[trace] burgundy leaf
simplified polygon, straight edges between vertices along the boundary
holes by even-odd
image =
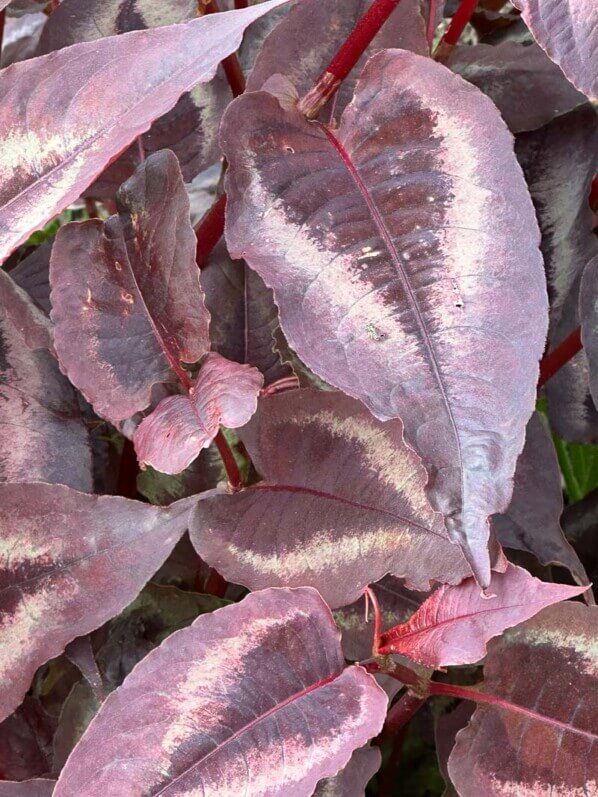
[[[47,779],[33,779],[33,780],[18,782],[0,781],[0,797],[51,797],[55,785],[55,781]]]
[[[335,610],[333,614],[336,623],[342,632],[342,647],[347,659],[355,661],[365,660],[371,656],[374,637],[374,623],[375,615],[370,606],[366,618],[366,605],[363,596],[357,602]],[[405,621],[419,608],[426,597],[426,593],[416,592],[406,589],[402,581],[392,576],[387,576],[372,587],[380,606],[383,628],[388,628]]]
[[[443,797],[459,797],[450,780],[448,772],[448,760],[455,743],[455,738],[458,732],[468,724],[474,709],[474,704],[463,701],[449,713],[445,713],[436,719],[434,727],[434,738],[439,768],[446,784],[446,788]]]
[[[140,663],[120,688],[110,695],[67,762],[56,787],[55,797],[90,797],[117,791],[141,796],[199,794],[210,797],[258,793],[264,797],[312,795],[318,780],[335,775],[349,760],[352,752],[381,730],[388,700],[370,675],[357,665],[345,669],[338,634],[328,608],[314,589],[268,590],[248,596],[244,601],[198,618],[190,627],[174,634]]]
[[[590,491],[581,501],[566,506],[562,518],[562,525],[567,538],[573,546],[583,561],[595,588],[598,586],[598,489]]]
[[[598,6],[594,0],[512,0],[513,5],[522,12],[522,16],[538,43],[559,66],[574,85],[591,99],[598,100]]]
[[[4,68],[13,63],[25,60],[34,56],[42,30],[48,19],[46,14],[39,12],[16,17],[12,16],[5,18],[4,32],[0,57],[0,66]]]
[[[53,742],[53,772],[58,776],[68,757],[98,710],[101,704],[87,681],[81,680],[73,686],[62,706]]]
[[[439,64],[405,51],[388,50],[371,57],[337,131],[308,121],[295,110],[284,110],[272,96],[258,92],[240,97],[228,107],[221,130],[222,145],[231,166],[227,173],[227,239],[232,257],[244,257],[274,291],[284,333],[303,361],[326,381],[361,399],[381,420],[401,416],[408,440],[417,448],[431,474],[430,497],[446,516],[451,538],[460,543],[481,585],[489,584],[488,515],[507,508],[516,459],[522,447],[526,421],[533,410],[538,361],[543,349],[546,323],[546,296],[533,209],[513,153],[511,138],[494,105],[477,90]]]
[[[97,0],[63,0],[50,16],[41,37],[37,54],[42,55],[84,41],[91,41],[132,31],[187,22],[197,17],[197,3],[192,0],[171,0],[167,2],[119,0],[98,5]],[[143,151],[148,155],[164,148],[171,148],[179,159],[184,177],[188,181],[220,157],[217,138],[218,124],[225,107],[232,97],[229,87],[222,75],[218,74],[210,82],[197,85],[191,92],[184,94],[173,109],[152,124],[151,128],[141,137]],[[112,196],[120,184],[132,174],[139,161],[139,146],[137,141],[117,159],[85,193],[99,198]]]
[[[291,80],[300,96],[308,91],[371,4],[368,0],[302,0],[292,7],[286,17],[266,39],[247,82],[247,91],[259,91],[272,75],[281,74]],[[390,47],[398,47],[424,55],[429,55],[421,0],[401,0],[350,75],[342,84],[334,101],[334,112],[341,113],[351,99],[357,78],[369,56],[379,50]],[[332,112],[325,108],[321,117],[328,121]]]
[[[556,117],[568,112],[586,102],[586,98],[571,85],[562,72],[546,55],[541,48],[534,44],[527,46],[508,41],[496,46],[484,44],[457,47],[446,62],[450,68],[475,85],[492,99],[499,109],[510,130],[515,133],[533,130],[543,126]]]
[[[598,240],[592,233],[593,221],[588,202],[591,181],[598,170],[598,116],[593,108],[585,106],[559,118],[541,129],[518,137],[516,147],[517,155],[524,171],[536,210],[542,234],[542,247],[551,302],[550,312],[549,350],[557,346],[580,324],[578,301],[580,279],[585,266],[598,252]],[[582,351],[549,380],[545,388],[552,427],[560,437],[576,442],[598,442],[598,416],[590,396],[587,355]]]
[[[0,550],[0,603],[3,617],[0,629],[0,673],[3,686],[0,696],[0,717],[5,717],[20,703],[37,667],[62,652],[69,641],[94,629],[122,610],[136,595],[165,559],[187,527],[188,498],[167,508],[155,507],[117,497],[84,495],[65,486],[38,484],[0,484],[0,527],[2,531],[2,546]]]
[[[528,423],[524,449],[518,460],[514,480],[513,496],[507,512],[493,517],[492,522],[501,546],[532,553],[542,565],[556,564],[568,568],[577,583],[581,585],[589,585],[589,580],[583,565],[574,549],[567,540],[560,526],[560,517],[563,511],[562,478],[557,456],[549,433],[539,413],[534,413]],[[583,594],[586,599],[592,595],[589,591]]]
[[[290,364],[282,361],[281,355],[275,347],[274,336],[279,327],[278,312],[270,289],[265,286],[260,276],[242,261],[233,261],[228,255],[223,240],[216,247],[208,264],[201,272],[201,284],[205,294],[205,302],[211,316],[210,333],[213,349],[228,359],[254,366],[263,373],[265,386],[293,374]]]
[[[315,586],[334,609],[355,601],[367,586],[390,572],[407,580],[407,586],[427,590],[432,579],[456,583],[471,573],[458,547],[449,541],[440,515],[432,511],[424,494],[426,475],[416,454],[404,443],[400,420],[384,424],[374,418],[360,403],[340,393],[301,389],[261,399],[255,416],[239,434],[264,481],[233,494],[219,493],[198,503],[190,518],[190,535],[199,555],[228,580],[256,590],[265,586]]]
[[[0,120],[0,261],[63,208],[79,196],[108,163],[112,160],[156,119],[173,107],[182,93],[212,78],[219,61],[238,47],[244,30],[251,22],[287,0],[270,0],[265,3],[240,10],[205,16],[180,25],[141,31],[80,44],[8,67],[0,73],[0,96],[5,98]]]
[[[400,653],[420,663],[433,668],[479,662],[485,655],[487,642],[508,628],[527,620],[549,605],[580,594],[588,588],[541,582],[522,568],[510,565],[504,573],[493,573],[489,589],[490,596],[484,595],[473,579],[467,579],[457,586],[442,586],[429,597],[407,623],[398,626],[383,634],[380,649],[381,654]]]
[[[202,365],[198,378],[187,395],[172,396],[162,400],[155,410],[140,423],[134,434],[135,451],[142,466],[149,464],[157,470],[169,474],[176,474],[184,470],[215,437],[221,424],[232,429],[245,425],[256,410],[258,394],[263,384],[263,377],[256,368],[227,360],[216,353],[210,353]]]
[[[37,698],[28,695],[16,711],[0,723],[0,773],[3,778],[10,780],[24,780],[43,776],[49,773],[51,765],[52,739],[55,728],[55,723],[45,710]]]
[[[589,385],[594,404],[598,407],[598,254],[585,265],[581,280],[579,296],[580,300],[580,311],[581,333],[584,350],[589,362]]]
[[[66,225],[59,230],[53,248],[50,268],[52,312],[56,348],[62,369],[92,404],[97,413],[116,423],[147,407],[151,401],[152,385],[173,381],[175,372],[183,381],[187,378],[179,362],[194,363],[209,350],[208,314],[204,306],[195,259],[195,236],[189,220],[189,203],[176,157],[167,149],[148,158],[121,188],[118,195],[120,213],[104,222],[97,219]]]
[[[35,302],[48,316],[51,308],[50,299],[49,268],[53,239],[47,239],[30,254],[18,263],[10,272],[11,278],[30,295]]]
[[[566,603],[550,608],[491,643],[486,661],[483,691],[497,698],[496,705],[478,705],[469,726],[460,732],[449,760],[449,774],[461,797],[505,797],[509,795],[532,797],[539,795],[590,795],[598,778],[598,698],[596,640],[598,629],[598,609],[577,603]],[[512,704],[523,708],[525,714],[509,709]]]
[[[355,750],[348,764],[334,777],[325,779],[319,782],[312,797],[364,797],[366,785],[378,770],[381,764],[381,751],[376,747],[366,746]]]
[[[82,419],[75,392],[65,377],[60,373],[56,361],[47,348],[52,346],[48,319],[6,272],[0,271],[0,482],[20,482],[33,480],[64,484],[87,492],[93,489],[92,466],[88,434]]]

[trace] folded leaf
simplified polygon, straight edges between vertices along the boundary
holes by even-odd
[[[514,6],[522,12],[522,16],[537,41],[547,53],[562,69],[571,82],[591,99],[598,100],[598,6],[593,0],[527,0],[512,0]]]
[[[96,412],[114,423],[125,419],[150,405],[152,386],[186,376],[179,362],[194,363],[209,351],[209,316],[204,306],[195,259],[195,236],[189,220],[189,203],[176,157],[167,149],[149,157],[120,189],[118,196],[120,213],[104,222],[97,219],[66,225],[59,230],[52,251],[50,273],[55,345],[62,369],[92,404]]]
[[[503,797],[510,795],[533,797],[540,795],[590,795],[598,779],[598,698],[596,638],[598,631],[598,609],[577,603],[567,603],[548,608],[533,619],[509,632],[491,644],[485,666],[484,692],[497,698],[496,705],[478,705],[468,727],[460,732],[449,760],[449,774],[461,797]],[[513,704],[522,708],[525,713],[509,710]]]
[[[164,473],[175,474],[184,470],[215,437],[221,424],[229,428],[237,428],[247,423],[256,410],[258,394],[263,384],[263,377],[256,368],[227,360],[216,353],[210,353],[202,365],[198,378],[187,395],[173,396],[163,399],[153,412],[142,421],[135,431],[134,442],[136,453],[142,466],[147,464]]]
[[[205,16],[180,25],[133,32],[92,42],[86,42],[11,66],[0,72],[0,95],[4,100],[0,115],[0,263],[35,230],[41,227],[80,194],[107,165],[157,118],[173,107],[182,93],[212,78],[219,62],[238,48],[244,30],[250,23],[287,0],[271,0],[265,3],[240,10]]]
[[[248,596],[244,601],[198,618],[191,626],[172,635],[138,665],[121,686],[109,696],[67,762],[56,787],[55,797],[90,797],[119,792],[147,797],[160,794],[181,795],[199,793],[206,797],[235,797],[240,794],[309,797],[321,778],[334,776],[348,761],[353,751],[381,730],[388,700],[371,676],[358,666],[345,668],[337,632],[329,610],[314,589],[270,590]]]
[[[538,363],[544,344],[548,308],[534,212],[512,149],[512,140],[494,105],[482,93],[436,62],[405,51],[386,50],[369,59],[338,130],[307,121],[297,110],[284,110],[272,96],[262,92],[246,94],[229,105],[221,129],[221,142],[231,168],[227,171],[227,240],[232,257],[244,257],[274,291],[285,336],[306,364],[329,383],[362,400],[379,419],[402,417],[407,439],[417,448],[431,474],[430,493],[434,506],[445,514],[451,538],[459,543],[482,586],[489,584],[488,515],[508,507],[516,459],[523,445],[525,424],[534,407]]]
[[[425,495],[426,474],[416,454],[404,443],[400,420],[384,424],[374,418],[360,403],[340,393],[301,389],[261,399],[255,417],[238,433],[263,481],[233,494],[218,493],[198,503],[189,521],[192,541],[200,556],[230,581],[256,589],[266,586],[315,586],[333,609],[355,601],[367,586],[389,573],[406,578],[407,586],[427,590],[432,579],[456,583],[471,572],[459,549],[448,538],[440,515],[431,509]]]
[[[77,489],[91,492],[93,488],[92,465],[88,433],[83,421],[74,389],[60,372],[54,358],[48,349],[52,346],[48,319],[7,273],[0,272],[0,482],[21,482],[34,480],[52,483],[62,483]]]
[[[21,701],[37,668],[63,651],[69,641],[100,626],[130,603],[153,573],[159,568],[187,527],[188,498],[167,508],[155,507],[118,497],[85,495],[63,485],[35,484],[0,484],[0,607],[2,611],[0,630],[0,718],[7,716]]]
[[[553,442],[539,413],[534,413],[528,423],[526,434],[526,443],[517,463],[512,500],[507,512],[493,517],[492,522],[499,541],[503,547],[526,551],[533,554],[542,565],[556,564],[568,568],[577,583],[581,585],[589,585],[589,580],[583,565],[575,551],[566,538],[560,525],[560,517],[563,511],[562,477]],[[584,598],[591,596],[591,592],[585,592]]]
[[[366,746],[355,751],[347,765],[334,777],[320,781],[312,797],[364,797],[366,785],[381,766],[381,757],[380,750],[376,747]]]
[[[467,579],[457,586],[442,586],[431,595],[407,622],[383,633],[380,648],[382,654],[399,653],[429,667],[437,668],[452,665],[475,663],[484,658],[487,642],[507,629],[532,617],[547,606],[582,593],[588,587],[577,587],[543,582],[533,577],[524,569],[510,565],[504,573],[493,573],[489,589],[490,596],[484,595],[473,579]]]

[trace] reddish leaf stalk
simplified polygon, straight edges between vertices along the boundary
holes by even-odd
[[[240,96],[245,90],[246,83],[237,55],[234,53],[222,60],[222,65],[234,97]],[[217,0],[212,0],[205,7],[205,13],[219,13],[220,11]]]
[[[236,9],[240,9],[247,8],[248,6],[248,0],[235,0],[234,4],[235,8]]]
[[[434,54],[434,59],[443,63],[454,48],[458,41],[466,26],[469,22],[476,8],[478,0],[462,0],[446,32],[439,43]]]
[[[221,237],[224,231],[225,212],[226,202],[226,195],[222,194],[204,215],[195,227],[195,231],[197,239],[196,260],[197,264],[200,269],[204,267],[213,249]]]
[[[3,39],[5,23],[6,10],[4,8],[0,13],[0,54],[1,54]]]
[[[540,374],[538,384],[539,389],[566,364],[571,359],[582,349],[583,345],[581,338],[581,329],[578,327],[556,348],[543,358],[540,365]]]
[[[242,485],[241,475],[233,453],[222,431],[220,429],[214,440],[224,465],[230,485],[234,490],[238,490]]]
[[[357,24],[316,82],[313,88],[299,101],[298,109],[311,119],[315,118],[357,63],[384,23],[397,6],[400,0],[375,0]]]
[[[382,732],[382,737],[395,733],[404,727],[424,704],[427,700],[408,691],[392,706],[388,714]]]
[[[431,50],[433,45],[435,29],[436,29],[436,17],[437,5],[436,0],[429,0],[429,8],[426,29],[426,39],[431,52]]]
[[[366,608],[369,600],[371,601],[374,612],[374,635],[372,653],[375,657],[378,655],[382,633],[382,622],[380,606],[377,597],[372,589],[369,586],[365,591]]]
[[[212,568],[207,576],[204,588],[204,592],[219,598],[223,598],[225,594],[228,583],[216,570]]]

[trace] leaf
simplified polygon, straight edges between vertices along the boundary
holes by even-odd
[[[577,0],[573,3],[569,0],[513,0],[513,5],[521,11],[523,19],[530,29],[535,39],[555,63],[559,65],[565,74],[574,85],[591,99],[598,100],[598,7],[593,0]]]
[[[512,630],[491,644],[485,666],[483,691],[498,698],[497,705],[478,705],[469,726],[459,734],[449,761],[449,774],[461,797],[502,797],[509,795],[532,797],[541,794],[578,795],[589,794],[598,779],[597,734],[598,701],[596,648],[595,641],[598,628],[598,609],[577,603],[564,603],[545,610],[530,621]],[[508,709],[514,704],[525,709],[526,715]]]
[[[489,589],[491,596],[484,595],[473,579],[467,579],[457,586],[442,586],[431,595],[407,622],[382,634],[380,649],[381,654],[400,653],[434,669],[451,665],[476,663],[485,656],[487,642],[507,629],[532,617],[547,606],[582,593],[588,588],[541,582],[523,569],[510,564],[505,573],[493,573]]]
[[[560,469],[553,443],[539,413],[534,413],[528,423],[524,449],[518,460],[514,480],[513,496],[507,512],[493,517],[492,522],[499,541],[503,547],[526,551],[534,555],[542,565],[556,564],[568,568],[576,582],[581,585],[588,585],[589,581],[583,565],[572,546],[567,542],[560,525],[560,517],[563,511],[563,504]]]
[[[595,520],[598,516],[598,489],[595,489],[577,503],[566,506],[562,517],[563,528],[567,538],[572,544],[584,563],[590,577],[594,585],[598,584],[598,524]]]
[[[435,719],[434,736],[439,768],[446,785],[445,790],[442,797],[459,797],[448,775],[448,760],[455,742],[456,735],[469,721],[475,707],[471,702],[463,701],[452,711],[444,713]]]
[[[53,742],[53,773],[59,774],[72,750],[99,709],[101,704],[95,696],[88,682],[81,680],[73,686],[62,706]]]
[[[266,287],[258,274],[241,261],[233,261],[228,255],[223,240],[215,248],[207,265],[201,272],[201,284],[205,294],[206,306],[211,314],[210,333],[213,349],[228,359],[254,366],[263,373],[265,386],[280,379],[291,376],[293,372],[289,364],[283,361],[274,343],[274,336],[279,326],[278,312],[270,290]]]
[[[236,11],[204,16],[181,25],[140,31],[80,44],[8,67],[0,73],[0,96],[6,98],[0,118],[0,261],[78,196],[110,162],[157,118],[173,107],[182,93],[212,78],[219,61],[237,49],[244,30],[250,23],[287,0],[271,0],[259,5]]]
[[[495,46],[484,44],[457,47],[451,54],[446,63],[454,71],[476,86],[494,101],[510,129],[514,134],[537,129],[563,114],[586,102],[586,98],[571,85],[562,72],[546,55],[541,48],[534,44],[527,46],[514,42],[507,41]]]
[[[550,297],[550,325],[548,350],[557,347],[580,323],[578,303],[580,278],[585,266],[598,252],[598,241],[592,232],[593,222],[588,200],[591,182],[598,169],[598,116],[593,108],[585,106],[555,120],[540,130],[518,136],[516,144],[516,153],[523,169],[536,210],[542,234],[542,247]],[[589,394],[587,357],[582,351],[549,380],[545,388],[552,427],[559,436],[574,442],[598,441],[598,417]]]
[[[197,494],[216,487],[218,482],[226,480],[226,472],[224,468],[216,446],[213,444],[207,448],[202,450],[197,458],[182,473],[172,476],[160,473],[149,466],[144,470],[140,472],[137,478],[137,490],[153,504],[166,505],[175,500]]]
[[[53,247],[50,270],[52,311],[55,344],[62,369],[92,404],[97,413],[114,423],[127,418],[150,405],[152,385],[174,381],[174,373],[187,379],[179,362],[194,363],[209,351],[208,315],[205,309],[195,259],[195,236],[189,220],[189,204],[177,160],[172,151],[164,150],[148,158],[118,192],[120,213],[103,222],[97,219],[66,225],[59,230]]]
[[[302,389],[262,398],[250,423],[240,431],[240,437],[263,481],[234,494],[216,493],[197,504],[190,518],[190,537],[200,556],[228,580],[257,590],[265,586],[315,586],[333,609],[356,601],[367,585],[390,573],[406,579],[407,586],[427,590],[432,579],[457,583],[470,572],[459,548],[448,540],[440,515],[431,510],[424,493],[426,475],[416,454],[404,443],[400,420],[384,424],[374,418],[361,404],[337,392]]]
[[[155,507],[118,497],[85,495],[63,485],[36,484],[0,484],[0,606],[2,613],[0,632],[0,671],[3,687],[0,693],[0,718],[7,716],[22,700],[37,667],[63,651],[68,642],[96,628],[118,613],[134,598],[151,575],[159,568],[187,527],[188,498],[167,508]]]
[[[55,781],[47,779],[36,779],[27,781],[19,782],[0,781],[0,797],[51,797],[55,785]]]
[[[598,254],[587,263],[582,274],[579,297],[580,301],[580,315],[582,343],[589,363],[589,385],[594,404],[598,406]]]
[[[63,0],[51,14],[41,36],[37,54],[42,55],[83,41],[87,42],[132,31],[187,22],[197,17],[197,3],[192,0],[170,0],[166,3],[123,0],[104,4],[99,9],[96,0]],[[146,156],[164,148],[171,148],[178,157],[184,177],[188,181],[219,158],[220,154],[217,140],[218,122],[232,96],[225,78],[218,73],[209,83],[202,83],[183,95],[171,110],[153,123],[151,127],[141,138],[141,145]],[[85,193],[100,198],[113,196],[119,185],[132,174],[139,162],[139,146],[136,141],[100,177]]]
[[[30,254],[18,263],[16,267],[10,270],[10,276],[19,286],[25,290],[39,307],[49,316],[51,308],[50,300],[49,267],[53,239],[47,239]]]
[[[263,377],[256,368],[227,360],[216,353],[210,353],[202,365],[198,378],[187,395],[171,396],[162,400],[151,414],[142,420],[134,434],[134,445],[141,466],[150,465],[159,471],[169,474],[176,474],[188,467],[203,449],[210,445],[217,433],[221,424],[232,429],[246,424],[256,410],[258,394],[263,384]]]
[[[28,695],[18,709],[0,724],[0,760],[2,764],[1,775],[8,780],[25,780],[43,776],[49,772],[51,764],[51,746],[55,723],[45,710],[38,699]]]
[[[0,271],[0,482],[19,482],[35,480],[53,483],[63,483],[78,489],[91,492],[93,488],[92,466],[88,434],[83,421],[75,392],[65,377],[60,373],[55,360],[47,348],[52,346],[48,319],[6,272]]]
[[[221,142],[230,167],[227,173],[227,241],[232,258],[244,257],[274,291],[282,326],[291,347],[324,380],[363,401],[380,420],[401,416],[407,439],[416,447],[431,475],[430,496],[434,506],[445,514],[451,539],[458,541],[481,584],[489,584],[488,515],[507,508],[516,459],[522,447],[525,423],[534,406],[538,361],[544,347],[546,299],[533,210],[512,151],[511,138],[494,106],[475,88],[430,59],[391,49],[370,58],[337,131],[308,121],[295,110],[285,110],[266,93],[249,93],[230,104],[223,120]]]
[[[364,797],[366,785],[379,769],[381,764],[381,757],[380,750],[376,747],[367,746],[355,750],[348,764],[335,776],[319,782],[312,797]]]
[[[243,601],[198,618],[193,625],[169,637],[157,650],[151,652],[104,704],[63,769],[54,797],[104,795],[117,787],[120,792],[142,795],[202,793],[205,797],[258,793],[265,795],[312,795],[318,780],[332,776],[347,763],[354,750],[380,731],[386,710],[386,696],[363,669],[354,665],[345,669],[338,634],[329,611],[315,589],[269,590],[247,596]]]

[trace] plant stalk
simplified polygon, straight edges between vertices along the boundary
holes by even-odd
[[[434,59],[441,62],[445,62],[457,43],[466,26],[469,22],[476,8],[478,0],[462,0],[456,11],[446,32],[440,41],[434,54]]]
[[[234,98],[240,96],[245,90],[246,82],[236,53],[233,53],[222,60],[222,65]],[[205,13],[220,13],[220,9],[217,0],[211,0],[205,7]]]
[[[230,486],[234,490],[239,490],[242,486],[242,481],[239,469],[232,451],[222,431],[220,429],[214,440],[225,468]]]
[[[426,28],[426,39],[431,53],[436,25],[436,20],[437,4],[436,0],[429,0],[429,9]]]
[[[404,727],[412,718],[415,714],[426,702],[426,698],[419,697],[407,690],[401,697],[391,708],[388,714],[381,734],[382,738],[395,733]]]
[[[341,83],[350,73],[372,41],[384,23],[397,6],[400,0],[375,0],[357,24],[320,76],[313,87],[298,103],[298,109],[310,119],[314,119],[339,87]]]
[[[538,388],[541,388],[552,376],[581,350],[583,346],[580,327],[578,327],[558,346],[543,358],[540,364],[540,373],[538,383]]]
[[[197,239],[196,256],[196,260],[197,266],[201,269],[206,265],[212,251],[223,234],[224,230],[226,199],[226,195],[222,194],[204,215],[195,227],[195,231]]]

